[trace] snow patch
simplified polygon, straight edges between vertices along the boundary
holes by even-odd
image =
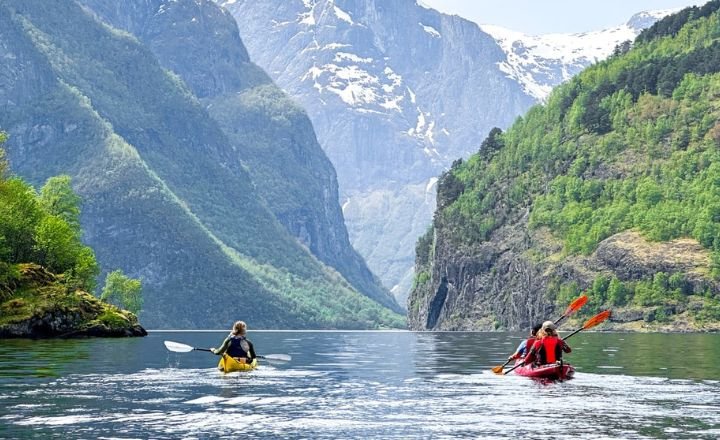
[[[411,99],[411,103],[415,104],[416,102],[416,94],[408,87],[407,86],[407,91],[409,94]]]
[[[362,58],[354,54],[343,52],[337,52],[335,55],[334,62],[341,62],[347,60],[357,63],[372,63],[374,59],[370,58]]]
[[[609,57],[616,46],[627,40],[633,41],[642,29],[627,23],[616,27],[604,30],[572,34],[549,34],[533,36],[494,25],[480,25],[482,30],[493,37],[506,54],[506,60],[498,62],[498,68],[509,77],[519,82],[525,91],[540,102],[547,98],[554,86],[566,81],[590,65]],[[646,26],[676,10],[659,10],[636,14],[633,18],[636,22],[638,17],[651,19],[644,22]]]
[[[425,25],[423,23],[419,22],[418,24],[423,28],[425,32],[431,35],[432,37],[437,38],[441,38],[441,35],[434,27]]]
[[[438,178],[436,177],[432,177],[428,182],[426,186],[425,191],[426,193],[430,193],[433,188],[437,182],[438,180]]]
[[[299,20],[299,24],[310,26],[315,26],[316,24],[314,15],[314,11],[316,4],[313,0],[303,0],[303,4],[306,9],[309,9],[309,11],[302,13],[298,14]]]
[[[346,12],[336,6],[334,6],[334,12],[337,17],[341,20],[353,25],[354,23],[350,15]]]
[[[322,50],[335,50],[341,48],[351,47],[351,45],[349,44],[335,43],[325,44],[321,49]]]

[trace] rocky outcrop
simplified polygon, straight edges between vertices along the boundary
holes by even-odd
[[[541,293],[548,284],[549,276],[542,265],[538,265],[526,254],[532,242],[522,229],[513,224],[497,230],[492,239],[483,243],[471,250],[456,247],[450,240],[436,233],[434,262],[442,260],[443,264],[433,264],[426,286],[414,290],[409,301],[411,305],[408,316],[409,327],[418,330],[476,330],[485,331],[503,328],[512,329],[525,328],[539,316],[549,316],[553,310]],[[518,222],[527,223],[527,213],[521,213]]]
[[[579,280],[585,285],[589,285],[598,273],[612,274],[622,281],[634,281],[644,279],[658,272],[672,273],[682,273],[690,284],[694,293],[701,293],[707,288],[718,291],[720,284],[709,276],[708,272],[711,265],[711,256],[709,251],[701,246],[696,240],[687,238],[678,239],[667,242],[652,243],[644,239],[637,231],[626,231],[614,235],[601,242],[591,257],[577,257],[567,260],[560,270],[571,278]]]
[[[63,279],[54,275],[37,265],[26,264],[20,266],[20,277],[4,286],[4,301],[0,303],[0,338],[40,338],[63,337],[118,337],[144,336],[148,333],[138,322],[137,318],[134,314],[103,302],[86,292],[76,290],[67,286]]]
[[[557,293],[549,290],[564,282],[575,281],[582,290],[589,288],[599,275],[614,276],[623,281],[651,280],[656,272],[683,273],[696,294],[705,291],[720,292],[720,284],[709,276],[710,253],[694,240],[685,238],[659,243],[650,242],[635,231],[620,232],[604,240],[591,255],[559,258],[563,245],[544,228],[527,232],[527,216],[521,214],[516,220],[497,230],[490,239],[471,250],[455,248],[445,237],[435,237],[435,260],[444,264],[434,264],[426,285],[416,289],[410,299],[411,306],[408,317],[409,327],[416,330],[468,330],[525,329],[541,318],[562,314],[562,310],[556,310],[551,297]],[[616,310],[604,329],[629,330],[665,330],[680,331],[717,330],[720,326],[713,324],[695,324],[684,312],[703,306],[696,300],[686,305],[681,303],[647,307],[630,306]],[[672,323],[655,321],[661,316],[673,316]]]

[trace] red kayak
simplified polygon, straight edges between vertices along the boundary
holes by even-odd
[[[531,364],[527,366],[519,366],[513,370],[515,374],[526,377],[551,380],[567,380],[573,377],[575,370],[573,366],[566,363],[561,364],[550,364],[538,366],[536,367]]]

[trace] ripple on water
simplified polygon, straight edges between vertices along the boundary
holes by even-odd
[[[0,412],[10,412],[0,418],[9,437],[60,436],[71,438],[235,438],[239,437],[336,439],[341,438],[594,438],[717,438],[720,425],[720,380],[699,381],[635,376],[620,362],[591,370],[586,364],[573,380],[561,383],[544,383],[513,375],[495,375],[482,365],[496,365],[499,344],[508,340],[495,335],[496,345],[477,358],[477,336],[421,335],[422,345],[415,345],[402,334],[391,336],[403,342],[403,351],[388,341],[377,342],[370,348],[362,345],[362,333],[343,337],[331,334],[314,337],[323,343],[322,355],[304,354],[283,367],[264,365],[251,372],[222,375],[214,368],[194,368],[208,363],[204,358],[183,367],[170,358],[151,368],[143,366],[123,372],[86,370],[34,382],[0,384]],[[463,351],[453,352],[458,345],[445,342],[442,354],[427,351],[426,342],[439,338],[464,342]],[[383,366],[358,362],[355,356],[375,350],[387,350],[377,355],[389,359]],[[618,344],[614,341],[601,347],[584,345],[585,350],[602,354],[603,364],[613,363],[602,349],[615,350]],[[203,340],[197,346],[208,346]]]

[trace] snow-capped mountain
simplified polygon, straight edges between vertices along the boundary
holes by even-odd
[[[406,293],[410,286],[414,261],[414,242],[427,228],[434,208],[435,178],[458,157],[465,157],[477,150],[488,131],[495,126],[505,127],[536,101],[498,67],[506,55],[493,39],[472,22],[421,7],[413,0],[217,0],[238,20],[241,36],[253,60],[308,111],[321,144],[336,168],[346,222],[352,242],[387,287]]]
[[[491,128],[506,127],[532,105],[545,98],[551,87],[562,82],[592,62],[610,54],[617,43],[633,38],[637,31],[628,29],[575,35],[529,37],[494,27],[484,28],[460,17],[443,14],[412,0],[215,0],[230,11],[239,24],[241,36],[253,61],[265,69],[272,78],[308,111],[319,141],[337,171],[342,207],[351,241],[373,270],[403,305],[412,283],[415,241],[429,226],[434,209],[436,177],[456,159],[475,153]],[[633,19],[638,30],[654,22],[650,15]]]
[[[569,79],[590,65],[611,55],[615,47],[626,41],[633,41],[641,31],[660,19],[679,9],[667,9],[668,10],[645,11],[634,15],[627,23],[613,28],[597,31],[572,34],[551,34],[532,36],[493,25],[480,25],[481,29],[494,37],[506,54],[506,59],[498,64],[501,70],[520,83],[526,92],[539,101],[544,101],[555,86]]]

